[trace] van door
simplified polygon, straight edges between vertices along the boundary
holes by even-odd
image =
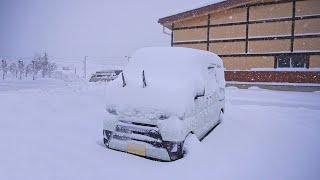
[[[197,95],[194,100],[195,105],[194,114],[194,122],[192,122],[193,130],[195,134],[196,134],[198,138],[201,138],[206,132],[207,120],[207,116],[205,110],[207,105],[206,100],[206,95],[205,89],[202,94]]]
[[[195,99],[195,106],[194,121],[196,121],[192,123],[194,128],[195,134],[200,138],[202,138],[208,131],[212,129],[213,126],[217,124],[219,116],[220,108],[219,110],[218,95],[218,89],[219,91],[216,75],[215,68],[212,64],[212,66],[208,67],[206,74],[206,82],[204,91],[203,95],[199,96]]]
[[[210,65],[208,68],[208,74],[206,88],[207,95],[206,93],[207,109],[207,126],[208,126],[210,130],[218,121],[220,111],[219,104],[219,91],[220,91],[217,78],[216,70],[216,66],[214,65]]]

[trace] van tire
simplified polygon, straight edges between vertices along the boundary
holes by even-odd
[[[109,144],[107,140],[108,139],[103,138],[104,144],[106,148],[109,148]]]
[[[224,120],[224,112],[221,110],[219,114],[218,124],[222,123]]]

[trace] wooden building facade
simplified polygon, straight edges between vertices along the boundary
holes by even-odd
[[[248,82],[252,81],[269,82],[289,82],[320,83],[320,0],[228,0],[213,4],[159,19],[159,23],[172,30],[171,41],[171,45],[177,47],[187,47],[210,51],[215,53],[222,57],[226,71],[226,78],[230,81],[243,81]]]

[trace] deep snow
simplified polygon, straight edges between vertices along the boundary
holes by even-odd
[[[87,179],[191,179],[199,178],[208,179],[320,179],[319,169],[320,165],[320,93],[285,92],[257,89],[241,90],[234,88],[227,88],[226,94],[227,98],[225,120],[200,143],[194,142],[190,152],[183,159],[168,163],[153,161],[128,154],[107,149],[102,145],[102,120],[105,115],[105,89],[104,84],[88,84],[84,82],[63,82],[47,80],[39,81],[30,87],[26,82],[24,86],[18,81],[14,83],[0,81],[0,179],[9,180],[21,179],[25,180],[44,179],[52,180],[63,179]]]

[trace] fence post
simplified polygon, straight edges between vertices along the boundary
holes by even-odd
[[[86,79],[87,74],[86,70],[87,72],[87,56],[84,56],[84,78]]]

